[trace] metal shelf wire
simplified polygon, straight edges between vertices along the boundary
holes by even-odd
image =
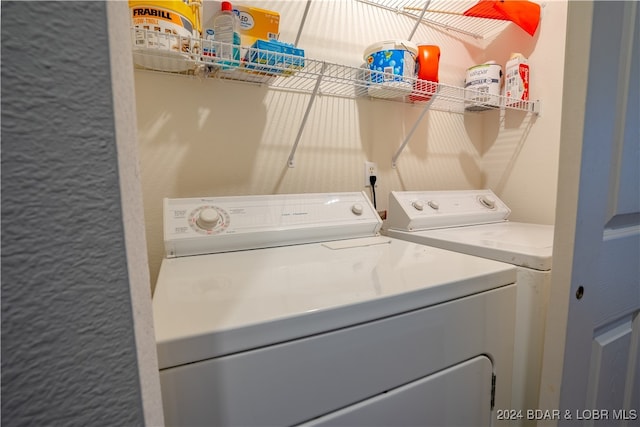
[[[356,0],[362,3],[368,4],[392,12],[413,18],[424,24],[437,27],[469,36],[479,40],[486,40],[496,35],[502,31],[509,25],[510,21],[464,16],[464,12],[479,2],[475,0]]]

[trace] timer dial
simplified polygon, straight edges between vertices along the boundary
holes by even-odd
[[[224,210],[214,206],[201,206],[193,211],[190,216],[189,221],[192,228],[197,232],[203,234],[216,234],[227,228],[229,224],[229,215]]]
[[[217,226],[220,220],[220,215],[216,209],[212,208],[206,208],[201,210],[196,221],[197,226],[205,230],[211,230]]]

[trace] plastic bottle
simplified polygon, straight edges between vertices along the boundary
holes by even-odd
[[[517,105],[521,101],[529,101],[529,83],[530,71],[528,61],[521,53],[512,53],[506,65],[504,96],[508,98],[507,101],[508,105]]]
[[[239,19],[232,9],[232,4],[227,1],[223,1],[221,5],[221,9],[214,17],[213,23],[214,39],[217,42],[221,42],[221,45],[216,46],[216,56],[220,59],[220,63],[223,64],[222,70],[230,71],[239,65],[240,55],[240,50]]]

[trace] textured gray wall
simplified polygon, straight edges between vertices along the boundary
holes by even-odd
[[[132,321],[131,301],[126,262],[119,187],[109,64],[106,13],[104,2],[2,2],[1,137],[1,282],[2,329],[1,406],[2,425],[28,425],[140,425],[144,424]]]

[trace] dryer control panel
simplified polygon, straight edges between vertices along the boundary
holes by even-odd
[[[364,192],[348,193],[285,194],[279,195],[239,196],[200,198],[164,199],[164,236],[166,257],[174,257],[260,248],[374,236],[379,232],[382,222],[376,211]]]
[[[491,190],[462,190],[458,191],[441,191],[391,192],[389,202],[389,211],[386,225],[389,229],[413,231],[428,229],[480,224],[506,221],[511,211]]]

